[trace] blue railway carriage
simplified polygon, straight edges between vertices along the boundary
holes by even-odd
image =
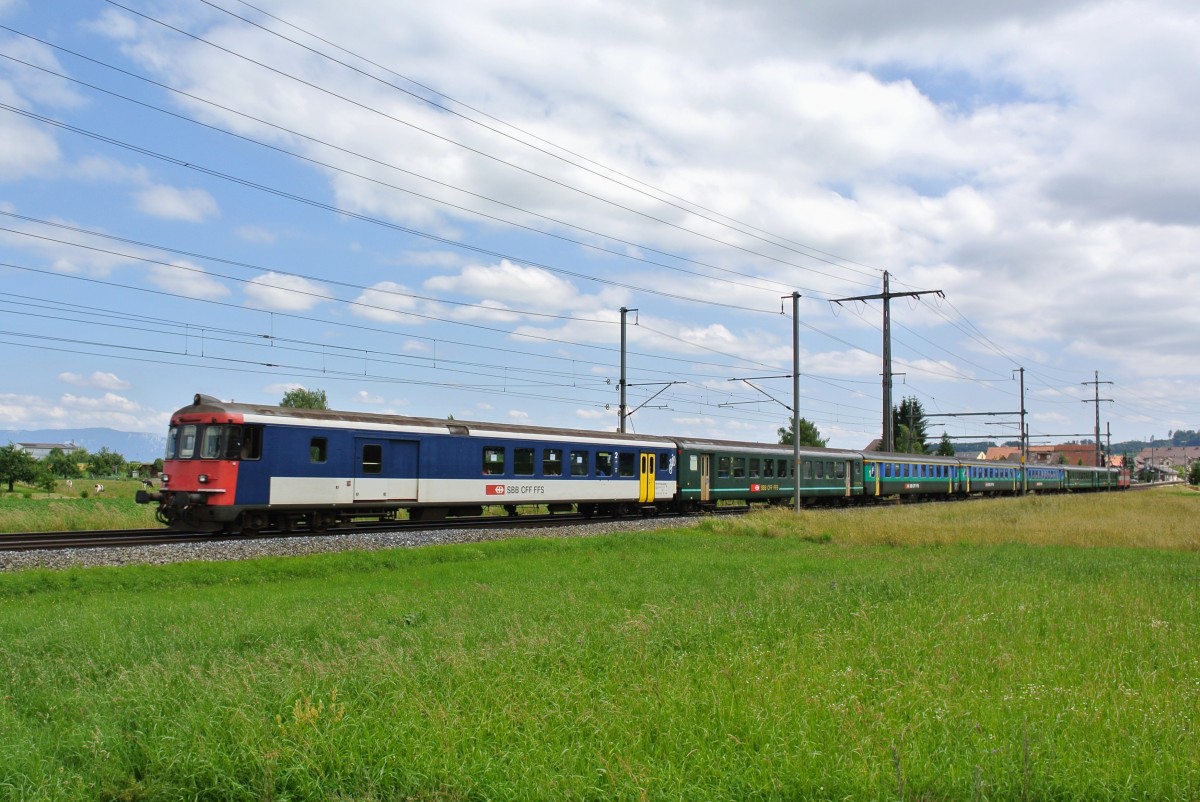
[[[160,493],[139,493],[139,503],[158,502],[158,518],[173,527],[254,531],[266,528],[321,530],[340,521],[392,519],[403,508],[413,517],[427,519],[482,513],[484,506],[504,506],[512,514],[518,505],[545,504],[554,512],[578,508],[583,514],[649,512],[673,504],[677,485],[676,445],[672,439],[552,428],[239,404],[197,394],[193,404],[173,414]]]
[[[749,504],[759,502],[777,505],[790,503],[796,493],[797,481],[794,448],[788,445],[697,439],[677,439],[679,450],[678,506],[684,510],[713,509],[721,500]],[[802,501],[810,505],[835,500],[844,502],[861,494],[861,455],[851,451],[803,448],[800,453],[799,482]]]
[[[1065,475],[1065,467],[1059,466],[1026,466],[1027,492],[1061,492],[1066,488]]]
[[[965,484],[960,489],[963,494],[993,495],[1015,495],[1021,492],[1022,481],[1021,468],[1018,464],[992,461],[962,460],[962,472],[965,476]]]

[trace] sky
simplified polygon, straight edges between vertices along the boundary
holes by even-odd
[[[882,301],[834,301],[883,292],[925,294],[891,299],[893,402],[916,397],[928,415],[932,437],[1015,440],[1021,368],[1033,444],[1084,439],[1096,425],[1116,443],[1200,428],[1200,153],[1200,11],[1191,0],[1001,2],[863,0],[555,3],[544,0],[402,4],[373,0],[0,0],[0,430],[93,427],[157,433],[197,393],[252,403],[277,403],[290,388],[324,389],[333,409],[607,430],[617,428],[622,307],[626,309],[629,431],[772,442],[791,416],[793,336],[798,331],[799,410],[834,447],[862,448],[881,434]]]

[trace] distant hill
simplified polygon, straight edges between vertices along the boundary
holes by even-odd
[[[127,461],[150,462],[163,456],[165,451],[165,436],[156,434],[124,432],[107,428],[85,428],[79,429],[0,430],[0,446],[10,443],[73,443],[95,453],[106,447],[111,451],[122,455]]]

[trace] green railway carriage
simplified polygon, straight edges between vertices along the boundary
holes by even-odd
[[[864,492],[863,478],[863,455],[858,452],[829,449],[802,449],[800,453],[800,474],[799,483],[802,502],[808,506],[833,503],[847,503],[851,500],[861,500]]]
[[[1119,469],[1110,467],[1074,466],[1067,466],[1061,469],[1065,472],[1065,489],[1078,492],[1102,490],[1117,490],[1119,483]]]
[[[706,509],[715,507],[719,501],[760,502],[782,505],[791,502],[795,494],[798,472],[802,499],[807,504],[848,500],[862,494],[861,471],[862,456],[856,452],[831,449],[801,448],[799,472],[794,468],[795,453],[791,446],[776,444],[753,444],[714,440],[678,439],[679,452],[678,493],[683,509]]]
[[[961,460],[951,457],[894,453],[866,452],[862,463],[862,477],[865,496],[879,498],[894,496],[922,498],[949,497],[964,492],[969,479]]]

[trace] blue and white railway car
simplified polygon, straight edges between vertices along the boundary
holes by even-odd
[[[488,423],[239,404],[197,394],[192,405],[178,410],[172,418],[161,493],[139,493],[141,503],[158,502],[158,517],[170,526],[255,531],[266,528],[322,530],[333,524],[352,520],[393,519],[399,509],[408,509],[410,517],[428,519],[481,513],[484,506],[548,505],[553,512],[577,508],[583,514],[649,512],[672,505],[677,487],[676,443],[665,438]]]

